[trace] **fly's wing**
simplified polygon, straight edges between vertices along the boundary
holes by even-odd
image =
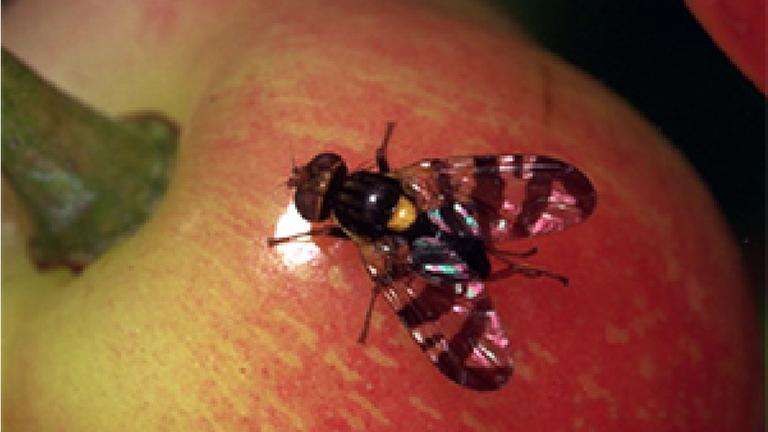
[[[426,159],[398,170],[393,175],[399,179],[406,193],[414,198],[418,207],[428,213],[433,222],[450,225],[451,219],[459,219],[463,225],[476,226],[478,235],[491,242],[524,238],[562,230],[586,219],[593,211],[596,204],[596,193],[589,179],[581,172],[569,164],[550,157],[518,154],[453,157],[441,159]],[[459,206],[469,211],[469,216],[462,215]]]
[[[382,294],[398,316],[419,346],[442,373],[455,382],[471,389],[483,391],[500,389],[508,380],[513,368],[508,339],[495,309],[486,293],[484,283],[473,275],[466,264],[438,238],[422,237],[413,242],[410,253],[409,271],[398,275],[391,272],[399,265],[390,258],[386,258],[394,249],[386,247],[377,255],[374,251],[366,267],[372,275],[376,273]],[[388,267],[380,267],[385,262]]]

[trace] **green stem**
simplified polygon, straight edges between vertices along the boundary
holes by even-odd
[[[30,240],[32,258],[41,267],[66,266],[78,271],[108,248],[117,239],[128,234],[147,219],[155,202],[166,190],[170,165],[174,157],[178,138],[178,128],[161,116],[147,114],[123,120],[111,119],[54,88],[4,49],[2,55],[2,174],[17,193],[33,222],[36,231]]]

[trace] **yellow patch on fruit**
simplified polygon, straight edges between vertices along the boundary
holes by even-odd
[[[436,409],[428,405],[418,397],[413,395],[408,398],[408,403],[416,409],[416,410],[425,414],[436,420],[440,421],[443,418],[440,412]]]
[[[328,270],[327,277],[329,282],[333,288],[345,292],[352,292],[352,286],[350,282],[346,280],[340,268],[334,265]]]
[[[627,344],[629,340],[629,332],[625,330],[615,326],[609,323],[605,328],[605,340],[610,344]]]
[[[640,358],[639,363],[637,368],[641,376],[646,379],[651,380],[654,376],[656,372],[657,367],[654,361],[650,356],[647,355]]]
[[[515,366],[515,374],[521,378],[526,381],[532,381],[534,377],[534,372],[532,367],[525,363],[517,362]]]
[[[553,364],[557,363],[557,359],[551,352],[540,345],[539,343],[531,341],[527,344],[532,354],[542,359],[549,364]]]
[[[300,431],[307,430],[306,419],[292,409],[288,402],[287,402],[278,396],[275,392],[261,388],[260,391],[260,400],[266,405],[275,411],[290,424],[293,430],[298,430]]]
[[[323,357],[323,361],[338,372],[343,380],[349,382],[359,381],[361,378],[359,374],[353,369],[348,366],[339,356],[334,350],[328,350]]]
[[[401,196],[396,205],[392,215],[387,224],[387,227],[393,231],[400,232],[407,230],[415,221],[417,213],[415,207],[411,201],[403,196]]]
[[[360,151],[364,149],[358,143],[368,142],[369,138],[358,133],[355,129],[336,126],[325,126],[299,121],[281,120],[276,123],[281,132],[296,139],[310,139],[317,142],[332,142],[339,143],[345,147],[354,150]]]
[[[390,425],[391,422],[383,413],[372,401],[365,397],[354,391],[352,391],[347,394],[348,399],[352,401],[366,412],[370,414],[372,418],[382,425]]]
[[[299,341],[312,350],[317,350],[317,334],[313,329],[302,322],[294,318],[287,312],[281,309],[276,309],[271,313],[272,317],[279,322],[286,324],[287,328],[291,328],[297,333]]]
[[[486,425],[470,413],[466,411],[462,411],[461,416],[462,423],[467,426],[468,426],[470,430],[478,432],[492,431],[496,429],[490,427],[486,427]]]
[[[254,340],[258,342],[262,350],[272,353],[278,360],[291,367],[300,368],[302,367],[302,362],[297,354],[288,350],[281,348],[274,334],[258,327],[251,328],[251,334]]]
[[[365,430],[365,425],[363,421],[360,417],[353,414],[349,413],[347,409],[343,409],[339,408],[337,411],[338,415],[345,420],[352,430],[357,431],[361,431]]]
[[[589,399],[597,400],[601,400],[607,403],[607,404],[611,418],[618,418],[618,406],[615,398],[611,391],[599,384],[592,375],[582,374],[577,377],[578,382],[579,382],[584,393]]]
[[[387,355],[373,345],[369,345],[364,351],[365,355],[377,364],[386,367],[393,368],[398,366],[397,361],[391,357]]]

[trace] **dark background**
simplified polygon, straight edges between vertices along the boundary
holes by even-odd
[[[685,155],[706,182],[719,204],[740,247],[755,290],[757,304],[762,305],[765,270],[765,99],[756,88],[727,58],[681,1],[537,0],[508,0],[499,2],[534,38],[551,51],[598,78],[606,85],[626,99],[662,131]]]

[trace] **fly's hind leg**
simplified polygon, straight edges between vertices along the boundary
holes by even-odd
[[[381,284],[375,283],[372,289],[371,295],[367,309],[365,314],[363,326],[357,340],[358,343],[363,344],[365,343],[369,331],[373,308],[377,297],[381,290]]]
[[[527,258],[532,256],[538,253],[538,248],[535,246],[527,250],[521,251],[520,252],[514,251],[509,251],[497,249],[489,248],[487,249],[489,253],[497,257],[502,256],[507,256],[519,258]]]
[[[557,273],[523,264],[516,263],[505,258],[505,256],[510,254],[502,254],[494,250],[488,250],[489,253],[507,265],[507,267],[492,274],[487,280],[499,280],[517,274],[532,278],[546,277],[557,281],[561,283],[565,286],[569,286],[569,281],[568,277]],[[535,247],[532,252],[535,253]]]
[[[376,161],[378,168],[379,172],[383,173],[387,173],[391,170],[387,159],[387,155],[386,150],[396,123],[389,121],[387,125],[384,137],[381,144],[376,152]]]
[[[407,246],[403,241],[391,236],[386,236],[374,242],[364,242],[359,244],[361,256],[366,270],[374,285],[366,312],[362,329],[358,338],[359,343],[364,343],[369,331],[371,319],[376,297],[399,277],[403,274],[403,269],[407,264]]]

